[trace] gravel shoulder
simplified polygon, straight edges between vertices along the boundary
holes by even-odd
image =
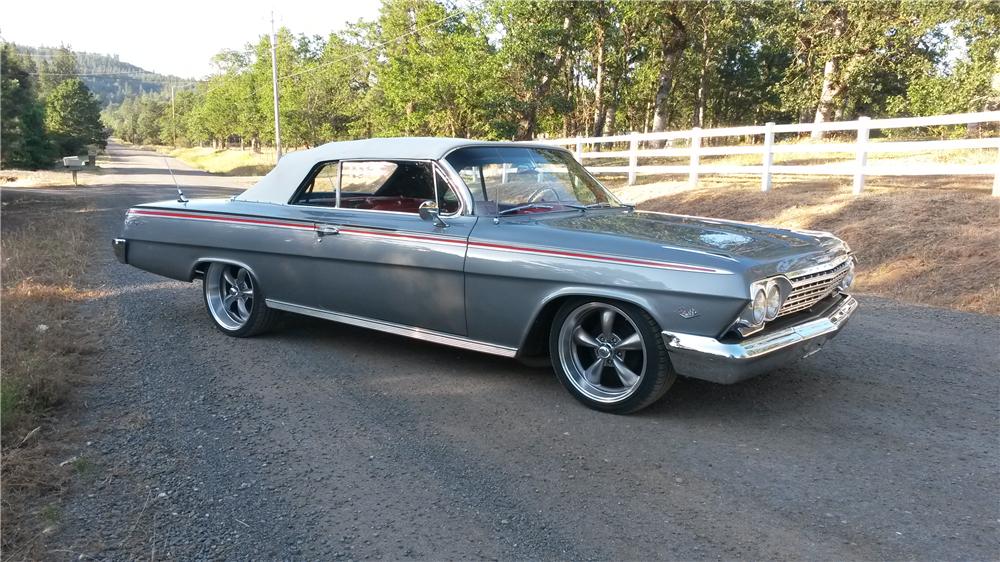
[[[173,197],[154,162],[139,162],[154,178],[51,193],[31,192],[32,197],[84,197],[92,201],[97,229],[90,282],[108,296],[85,304],[83,312],[105,343],[102,352],[86,358],[93,380],[79,389],[76,452],[92,460],[92,470],[75,477],[51,541],[51,558],[95,558],[436,559],[996,559],[1000,553],[1000,469],[997,317],[913,306],[862,295],[862,308],[845,332],[815,357],[731,388],[682,378],[663,401],[635,416],[600,415],[573,402],[547,369],[307,318],[286,316],[272,334],[248,340],[230,339],[214,329],[204,310],[198,285],[170,281],[116,263],[108,246],[129,204]],[[233,194],[219,187],[198,189],[192,176],[188,196]],[[120,160],[133,163],[144,156],[117,148]],[[28,195],[4,189],[3,198]]]

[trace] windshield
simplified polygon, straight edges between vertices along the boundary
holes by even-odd
[[[621,206],[620,202],[587,173],[571,155],[562,150],[539,148],[485,146],[456,149],[445,160],[456,170],[471,192],[476,202],[477,214],[495,215],[510,215],[573,210],[604,206]]]

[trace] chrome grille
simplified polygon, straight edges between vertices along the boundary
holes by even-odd
[[[832,293],[850,270],[853,262],[851,257],[826,269],[817,271],[814,269],[804,274],[796,276],[788,276],[792,286],[792,290],[780,309],[778,317],[787,315],[807,309]]]

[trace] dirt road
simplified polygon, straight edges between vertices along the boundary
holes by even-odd
[[[268,336],[245,340],[227,338],[212,326],[201,299],[200,286],[166,280],[115,262],[109,244],[131,204],[175,197],[162,157],[112,146],[114,172],[103,187],[3,192],[4,201],[75,197],[87,202],[97,229],[90,282],[111,296],[83,306],[107,344],[92,360],[93,381],[79,389],[79,453],[93,460],[93,474],[78,478],[64,503],[54,541],[65,545],[52,557],[284,559],[768,559],[996,559],[1000,554],[1000,486],[998,318],[900,304],[867,296],[849,328],[818,355],[769,375],[730,388],[682,378],[663,401],[635,416],[619,417],[592,412],[573,401],[547,369],[530,369],[513,361],[290,315]],[[206,176],[174,163],[188,196],[229,195],[224,179]]]

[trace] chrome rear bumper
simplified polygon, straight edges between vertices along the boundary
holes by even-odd
[[[845,294],[841,300],[816,317],[803,322],[734,342],[725,342],[709,337],[666,331],[662,332],[674,369],[681,375],[726,384],[731,384],[763,373],[814,353],[820,349],[825,342],[835,336],[858,307],[857,300]]]
[[[112,240],[112,244],[115,255],[118,261],[124,264],[127,264],[127,240],[120,238],[116,238]]]

